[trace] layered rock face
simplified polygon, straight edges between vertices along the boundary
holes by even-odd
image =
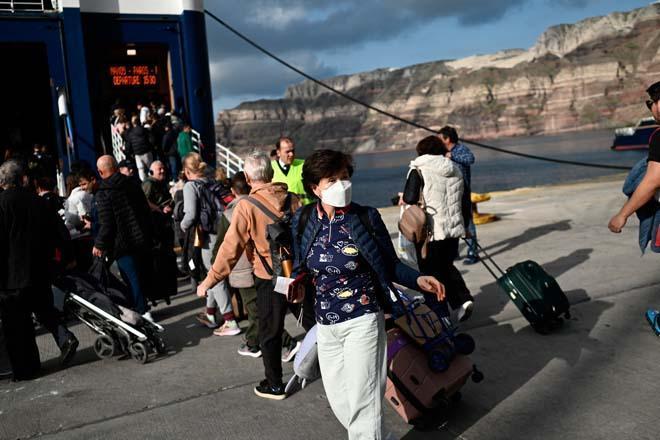
[[[369,72],[330,78],[324,81],[336,89],[386,111],[436,129],[446,124],[457,126],[460,134],[467,138],[491,138],[609,127],[632,123],[649,113],[644,104],[646,86],[660,79],[660,5],[656,4],[628,12],[588,19],[572,25],[553,26],[543,33],[533,47],[527,50],[510,50],[451,61],[439,61],[395,69],[380,69]],[[247,102],[219,114],[216,129],[218,141],[238,151],[254,147],[270,147],[281,134],[292,135],[303,154],[315,148],[333,148],[348,151],[368,151],[409,148],[428,133],[374,112],[347,100],[309,81],[289,87],[283,99]]]

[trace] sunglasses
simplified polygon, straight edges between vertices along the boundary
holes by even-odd
[[[657,100],[652,100],[650,99],[645,101],[646,105],[647,106],[649,110],[651,110],[653,105],[656,101]]]

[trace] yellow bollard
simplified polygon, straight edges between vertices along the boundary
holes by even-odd
[[[484,213],[479,213],[477,208],[477,204],[482,202],[489,201],[491,198],[490,194],[487,193],[483,194],[475,193],[471,193],[472,209],[473,221],[475,225],[480,225],[488,223],[493,222],[500,219],[496,215],[492,214]]]

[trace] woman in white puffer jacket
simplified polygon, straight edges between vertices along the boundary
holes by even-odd
[[[465,216],[470,214],[469,209],[462,205],[463,188],[463,178],[459,169],[450,159],[445,157],[447,149],[437,136],[428,136],[419,142],[417,146],[418,157],[411,162],[403,197],[405,203],[411,205],[418,204],[421,192],[424,199],[429,220],[430,237],[426,257],[422,259],[418,249],[417,255],[420,272],[426,275],[434,276],[446,286],[446,294],[450,305],[454,310],[458,309],[458,319],[464,321],[471,315],[473,307],[473,298],[461,274],[454,265],[454,261],[458,255],[459,239],[465,235]]]

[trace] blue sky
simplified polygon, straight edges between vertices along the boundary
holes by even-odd
[[[400,67],[434,60],[462,58],[470,55],[491,53],[502,49],[531,47],[546,28],[557,24],[574,23],[585,18],[607,14],[616,11],[627,11],[648,5],[649,1],[627,0],[335,0],[331,2],[320,0],[206,0],[205,7],[265,47],[309,73],[322,78],[340,74],[354,73],[384,67]],[[300,77],[259,53],[207,17],[207,29],[215,112],[233,107],[246,100],[282,97],[287,86],[302,81]]]

